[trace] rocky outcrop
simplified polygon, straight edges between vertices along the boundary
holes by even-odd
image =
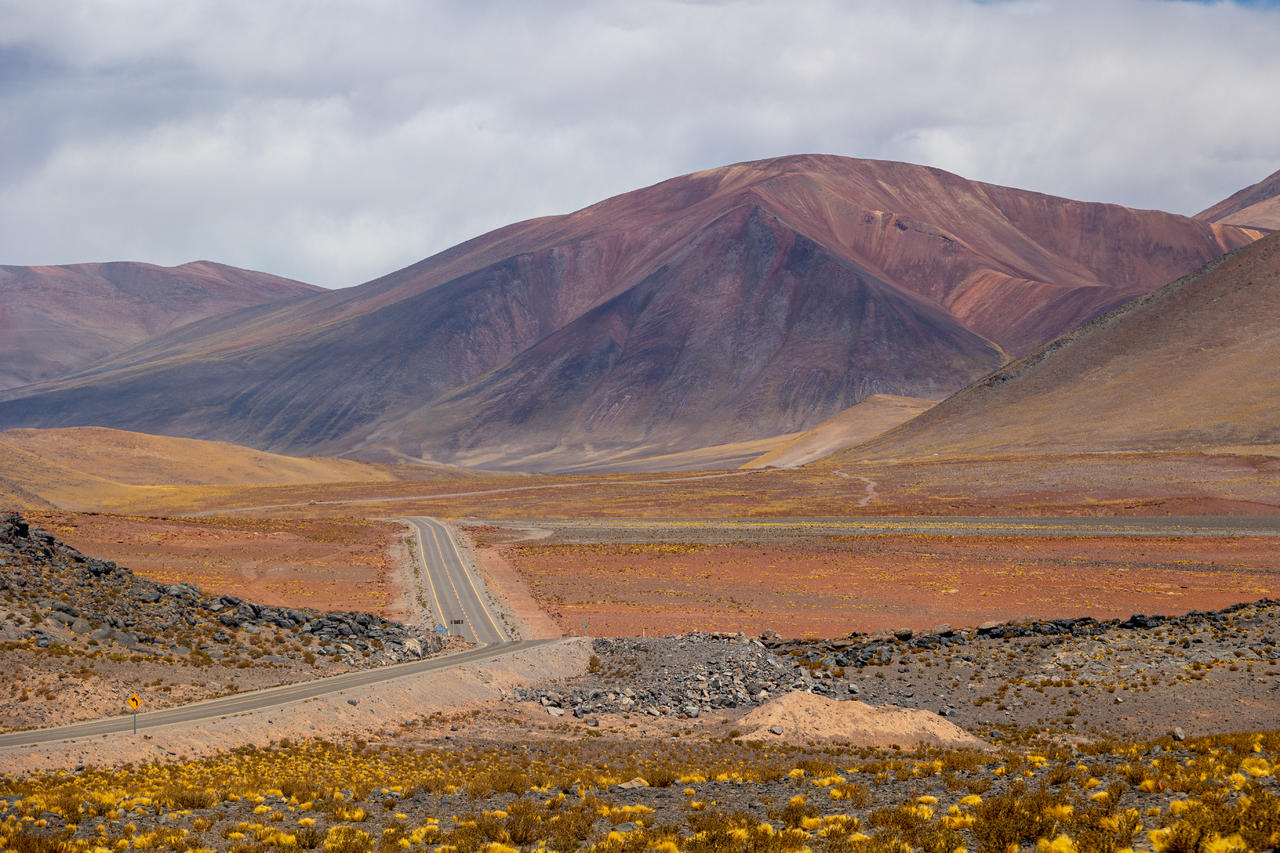
[[[7,604],[10,610],[31,606],[39,618],[23,634],[43,647],[75,637],[100,644],[111,643],[139,654],[185,655],[216,660],[248,649],[249,660],[267,663],[318,654],[334,656],[358,666],[413,659],[443,648],[440,638],[369,613],[329,612],[262,605],[231,595],[207,596],[191,583],[164,585],[140,577],[114,562],[89,557],[26,522],[19,514],[0,514],[0,608]],[[268,642],[251,643],[255,637]]]
[[[553,716],[568,714],[584,719],[600,713],[633,713],[647,716],[696,718],[709,711],[754,707],[784,693],[801,690],[830,695],[850,695],[849,685],[820,673],[815,677],[806,669],[776,655],[759,641],[740,634],[693,634],[674,637],[641,639],[633,638],[599,639],[592,641],[597,663],[588,675],[560,688],[520,689],[511,697],[518,701],[537,701]]]
[[[1107,704],[1126,701],[1116,690],[1126,685],[1138,689],[1150,679],[1166,686],[1189,683],[1214,667],[1235,675],[1237,662],[1258,664],[1267,671],[1280,662],[1280,601],[1265,599],[1212,611],[1194,611],[1176,616],[1135,614],[1123,619],[1018,619],[962,628],[940,625],[923,632],[902,629],[830,639],[784,639],[772,633],[753,639],[740,634],[694,634],[660,637],[593,640],[594,659],[587,675],[562,685],[513,691],[510,700],[539,703],[549,716],[601,724],[600,715],[617,714],[632,718],[696,719],[711,713],[733,719],[753,709],[799,703],[805,715],[830,706],[823,700],[841,700],[847,725],[834,725],[829,736],[856,740],[849,726],[879,724],[859,702],[919,710],[986,728],[996,722],[1067,710],[1052,705],[1080,679],[1102,693]],[[755,717],[752,737],[805,738],[799,715],[788,721]],[[1002,685],[1016,677],[1039,685],[1041,691],[1002,701]]]
[[[1120,631],[1134,631],[1158,628],[1189,631],[1197,628],[1229,625],[1235,616],[1246,611],[1273,612],[1280,601],[1261,598],[1257,601],[1234,604],[1215,611],[1194,610],[1178,616],[1134,614],[1124,619],[1099,619],[1084,617],[1038,620],[1026,618],[986,622],[974,628],[955,630],[945,624],[920,633],[905,629],[864,634],[856,633],[838,640],[785,640],[775,635],[767,635],[761,639],[765,647],[780,655],[797,659],[807,666],[829,668],[858,668],[887,665],[914,651],[947,649],[985,640],[1008,640],[1022,638],[1092,638]],[[1276,648],[1275,656],[1280,659],[1280,648]]]

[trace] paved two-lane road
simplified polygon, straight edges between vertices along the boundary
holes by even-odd
[[[170,724],[196,722],[251,711],[267,709],[353,688],[466,664],[485,662],[517,651],[557,642],[553,639],[528,641],[485,646],[454,654],[354,672],[300,683],[280,686],[137,715],[138,732]],[[134,720],[127,716],[79,723],[54,728],[14,732],[0,735],[0,748],[27,747],[57,741],[131,732]]]
[[[453,633],[478,643],[480,647],[454,654],[350,673],[211,700],[178,707],[138,714],[136,720],[139,731],[172,724],[197,722],[245,712],[267,709],[348,689],[492,659],[517,651],[551,643],[557,640],[513,642],[484,602],[482,582],[467,568],[449,528],[435,519],[419,517],[406,519],[413,527],[426,571],[430,602],[438,618],[463,621],[461,625],[452,625]],[[131,716],[83,722],[54,728],[0,734],[0,749],[30,747],[51,742],[131,732],[135,721]]]
[[[413,528],[425,568],[428,588],[427,600],[439,621],[449,627],[450,632],[482,645],[508,642],[512,638],[484,602],[482,583],[466,565],[449,528],[435,518],[411,517],[404,519]]]

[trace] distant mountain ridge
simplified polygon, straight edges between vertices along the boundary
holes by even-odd
[[[133,262],[98,263],[57,266],[0,266],[0,390],[67,375],[154,337],[200,319],[249,307],[318,292],[320,288],[281,277],[200,260],[172,268]]]
[[[0,403],[0,427],[95,425],[227,441],[280,453],[319,453],[371,459],[426,459],[481,467],[559,470],[610,458],[651,456],[805,430],[876,393],[940,399],[1072,327],[1261,236],[1262,230],[1210,223],[1171,214],[1075,201],[973,182],[941,170],[892,162],[802,155],[723,167],[672,179],[571,213],[509,225],[359,287],[208,319],[156,338],[94,367],[92,374],[47,384],[43,392]]]

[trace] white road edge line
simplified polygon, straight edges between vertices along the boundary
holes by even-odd
[[[445,618],[431,574],[429,567],[426,563],[425,548],[422,538],[421,527],[410,519],[406,519],[413,529],[419,545],[419,552],[418,559],[422,564],[423,572],[425,573],[435,606],[435,613],[441,624],[445,623]]]

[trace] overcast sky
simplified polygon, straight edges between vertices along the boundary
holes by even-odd
[[[1280,4],[1154,0],[926,0],[546,2],[394,2],[390,0],[0,0],[0,264],[45,264],[134,259],[168,265],[208,258],[335,287],[361,283],[511,221],[569,211],[679,174],[740,161],[808,151],[936,165],[972,178],[1077,198],[1194,213],[1280,167]]]

